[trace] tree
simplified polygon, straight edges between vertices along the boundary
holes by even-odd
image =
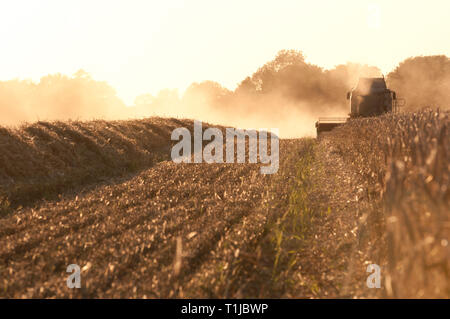
[[[64,75],[58,73],[44,76],[40,80],[38,84],[31,81],[22,81],[16,80],[0,82],[0,110],[2,114],[1,124],[16,124],[21,121],[34,121],[38,119],[45,120],[54,120],[104,118],[118,118],[125,114],[127,110],[123,102],[118,98],[114,89],[105,82],[96,81],[85,71],[79,70],[72,77]]]
[[[205,82],[191,84],[186,90],[184,94],[182,99],[184,104],[191,107],[197,104],[209,107],[219,108],[228,103],[232,93],[231,91],[223,87],[219,83],[212,81],[203,81]]]
[[[388,85],[406,100],[406,109],[411,110],[416,110],[425,107],[440,107],[444,109],[450,109],[450,59],[444,55],[438,55],[436,56],[425,56],[409,58],[400,63],[395,70],[388,74]]]

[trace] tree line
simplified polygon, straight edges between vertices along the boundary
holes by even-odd
[[[181,96],[177,90],[169,89],[161,90],[157,95],[143,94],[135,99],[134,107],[129,108],[118,98],[115,90],[105,82],[95,80],[86,72],[81,70],[70,76],[59,74],[43,76],[38,83],[28,80],[20,80],[0,81],[0,124],[16,124],[22,121],[106,118],[107,119],[138,116],[183,114],[194,117],[209,111],[226,114],[231,113],[243,116],[250,116],[254,113],[270,112],[276,116],[277,110],[284,109],[288,111],[292,109],[314,115],[328,114],[332,112],[346,112],[348,107],[345,95],[355,85],[360,76],[381,76],[381,72],[377,67],[352,63],[343,64],[328,70],[307,62],[301,51],[291,50],[281,50],[274,59],[262,66],[251,75],[242,80],[234,90],[230,90],[213,81],[207,81],[191,84]],[[407,58],[386,76],[389,87],[406,100],[405,110],[415,110],[427,107],[450,108],[450,59],[444,55]]]

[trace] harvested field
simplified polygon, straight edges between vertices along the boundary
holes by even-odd
[[[246,244],[254,239],[263,228],[266,217],[264,207],[268,177],[260,175],[258,165],[248,164],[237,165],[229,164],[175,164],[167,160],[129,179],[108,182],[76,195],[70,193],[57,200],[44,202],[35,208],[19,209],[2,220],[2,227],[0,231],[2,295],[10,297],[144,297],[161,297],[184,296],[184,290],[195,290],[197,294],[204,295],[208,287],[199,288],[207,283],[196,276],[210,276],[213,280],[240,246],[242,251]],[[83,289],[71,290],[65,286],[66,266],[74,263],[83,266]],[[181,246],[181,266],[178,272],[174,270],[177,239]],[[214,289],[214,279],[209,289]]]
[[[0,297],[62,298],[153,298],[192,297],[345,298],[449,296],[448,255],[449,192],[448,188],[449,162],[448,114],[427,112],[414,115],[395,115],[352,121],[320,139],[280,140],[280,168],[276,175],[262,175],[259,170],[260,164],[176,164],[169,160],[171,129],[179,126],[192,127],[192,121],[154,119],[127,122],[43,123],[30,125],[49,134],[47,126],[55,133],[45,141],[35,132],[38,144],[31,144],[30,130],[25,126],[19,131],[1,130],[1,147],[10,152],[3,156],[1,169],[3,196],[0,221]],[[367,264],[380,264],[382,271],[382,289],[370,289],[366,287]],[[74,263],[81,267],[81,289],[68,289],[66,267]],[[82,127],[85,136],[96,136],[94,144],[71,140]],[[51,184],[56,171],[74,183]],[[412,277],[417,278],[412,291],[406,284]],[[102,172],[90,179],[77,179],[97,171]],[[27,197],[27,189],[38,189],[31,199]],[[107,137],[112,127],[122,132]],[[145,127],[158,134],[150,136]],[[39,177],[44,184],[39,188]]]
[[[50,199],[65,191],[85,185],[103,181],[111,177],[115,177],[147,168],[160,161],[170,159],[170,134],[176,127],[192,127],[193,121],[187,120],[155,118],[145,120],[74,122],[39,122],[17,128],[0,128],[0,199],[5,207],[7,201],[11,207],[25,206],[41,199]]]

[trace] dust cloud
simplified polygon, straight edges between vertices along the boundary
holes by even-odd
[[[173,89],[162,89],[157,95],[143,94],[137,97],[133,106],[127,106],[116,96],[116,91],[105,82],[95,81],[89,74],[81,70],[71,76],[57,74],[45,76],[38,82],[14,80],[0,82],[0,125],[13,125],[40,120],[80,120],[103,119],[108,120],[138,118],[157,116],[196,119],[214,124],[243,128],[278,128],[280,137],[289,138],[315,135],[314,124],[318,117],[346,117],[350,109],[345,94],[357,85],[359,77],[379,77],[382,73],[377,67],[352,63],[343,64],[328,70],[306,62],[302,53],[294,50],[282,50],[277,56],[239,83],[235,90],[230,90],[213,81],[194,83],[182,93]],[[413,110],[427,106],[438,106],[444,109],[450,105],[450,63],[448,58],[444,56],[410,58],[404,61],[387,77],[388,86],[397,91],[398,95],[406,99],[406,110]]]
[[[346,93],[355,86],[360,76],[380,76],[380,70],[375,67],[351,63],[340,65],[331,70],[325,70],[318,66],[306,63],[301,52],[292,50],[282,50],[274,59],[258,69],[255,73],[242,81],[235,90],[231,91],[212,81],[192,84],[180,98],[178,92],[167,90],[159,93],[156,97],[146,94],[137,98],[134,108],[137,116],[144,116],[147,110],[152,110],[154,115],[182,117],[199,119],[206,122],[242,128],[267,129],[278,128],[281,138],[290,138],[306,136],[315,136],[315,121],[321,116],[346,117],[349,111]]]

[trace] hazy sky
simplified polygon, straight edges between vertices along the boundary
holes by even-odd
[[[308,61],[327,68],[349,61],[378,65],[386,74],[407,57],[419,55],[444,54],[450,56],[450,0],[409,1],[391,0],[328,0],[302,1],[224,0],[157,0],[75,0],[71,1],[57,0],[1,0],[0,5],[0,79],[27,78],[37,80],[43,75],[59,72],[70,75],[82,67],[96,79],[109,81],[126,103],[131,104],[136,96],[143,93],[155,93],[166,87],[184,89],[193,81],[214,80],[231,89],[235,88],[238,83],[272,58],[280,49],[297,49],[303,51]]]

